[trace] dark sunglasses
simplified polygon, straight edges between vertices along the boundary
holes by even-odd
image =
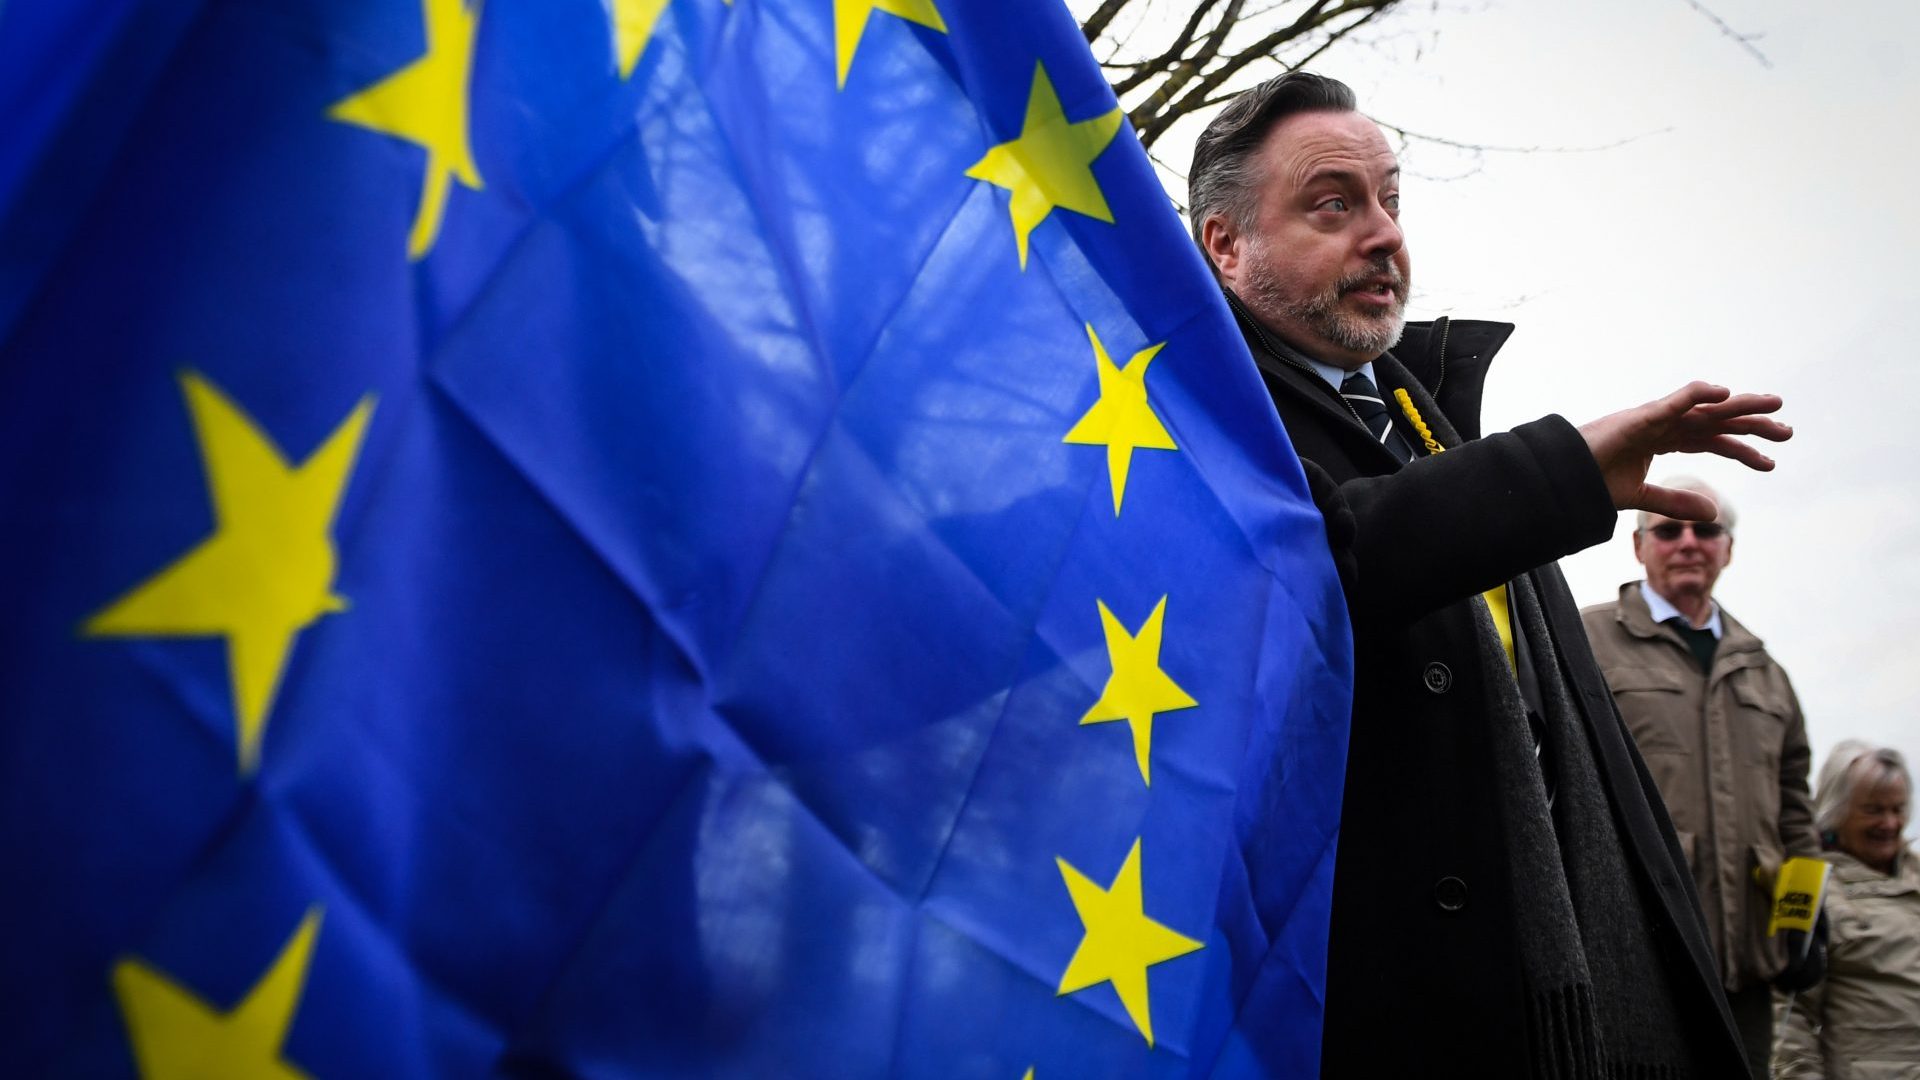
[[[1726,533],[1726,529],[1722,524],[1713,522],[1664,522],[1645,529],[1662,542],[1671,542],[1679,539],[1683,532],[1690,527],[1696,539],[1703,542],[1715,540]]]

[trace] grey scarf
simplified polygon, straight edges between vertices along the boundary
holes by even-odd
[[[1626,858],[1624,843],[1596,764],[1596,752],[1550,632],[1531,573],[1510,583],[1510,607],[1519,637],[1517,651],[1542,718],[1540,759],[1536,759],[1526,703],[1486,606],[1476,604],[1478,650],[1490,695],[1488,723],[1499,787],[1518,942],[1528,994],[1527,1019],[1533,1076],[1564,1080],[1679,1080],[1691,1074],[1687,1033],[1680,1028],[1668,966],[1656,951],[1643,885]],[[1382,364],[1389,379],[1407,383],[1416,406],[1443,446],[1457,446],[1461,441],[1429,396],[1391,359]],[[1550,809],[1542,765],[1553,777],[1554,795]]]
[[[1496,770],[1501,789],[1518,938],[1529,992],[1528,1023],[1535,1076],[1559,1078],[1679,1078],[1689,1074],[1688,1038],[1679,1026],[1668,968],[1656,951],[1643,889],[1630,865],[1596,763],[1590,734],[1574,702],[1530,575],[1511,583],[1511,604],[1538,682],[1545,723],[1541,755],[1555,782],[1551,811],[1528,729],[1527,710],[1484,607],[1480,615],[1481,656],[1488,687],[1501,687],[1491,718]]]

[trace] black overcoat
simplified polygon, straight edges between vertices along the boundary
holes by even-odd
[[[1525,1076],[1526,997],[1511,911],[1526,899],[1511,895],[1488,724],[1494,714],[1483,678],[1472,596],[1530,573],[1593,747],[1630,865],[1636,868],[1657,944],[1696,1051],[1696,1076],[1746,1075],[1673,826],[1594,663],[1578,613],[1554,559],[1608,539],[1617,518],[1603,480],[1578,430],[1556,415],[1481,439],[1478,416],[1487,363],[1513,330],[1509,324],[1442,320],[1409,326],[1401,344],[1374,366],[1391,413],[1395,388],[1406,388],[1445,416],[1464,444],[1404,466],[1369,435],[1325,380],[1303,365],[1269,352],[1251,330],[1249,345],[1300,458],[1329,474],[1354,521],[1350,560],[1343,569],[1355,635],[1356,691],[1334,887],[1322,1075],[1339,1077]]]

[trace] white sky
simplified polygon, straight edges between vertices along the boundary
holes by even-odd
[[[1911,43],[1920,39],[1920,4],[1909,0],[1710,0],[1729,25],[1751,33],[1774,67],[1766,68],[1683,0],[1490,0],[1467,9],[1411,3],[1383,19],[1381,41],[1331,50],[1315,68],[1352,84],[1371,116],[1412,131],[1496,146],[1595,147],[1642,135],[1626,145],[1588,153],[1488,154],[1480,159],[1417,142],[1404,151],[1403,219],[1414,261],[1414,318],[1446,314],[1513,321],[1520,327],[1494,365],[1485,410],[1489,432],[1557,411],[1577,423],[1661,395],[1696,377],[1785,397],[1795,440],[1776,448],[1777,472],[1758,475],[1717,459],[1661,458],[1654,476],[1687,471],[1721,488],[1741,513],[1734,558],[1715,596],[1765,641],[1796,682],[1818,762],[1838,739],[1864,736],[1920,759],[1920,528],[1913,431],[1920,427],[1920,307],[1903,272],[1920,245],[1920,211],[1905,189],[1915,171],[1920,78]],[[1625,514],[1612,542],[1562,562],[1581,604],[1609,599],[1620,582],[1638,578]],[[1196,125],[1163,138],[1155,153],[1183,172]]]

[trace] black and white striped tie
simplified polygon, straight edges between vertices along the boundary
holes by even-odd
[[[1390,413],[1375,384],[1363,372],[1355,371],[1347,375],[1340,387],[1341,394],[1375,438],[1402,462],[1412,461],[1414,455],[1411,445],[1393,426]]]

